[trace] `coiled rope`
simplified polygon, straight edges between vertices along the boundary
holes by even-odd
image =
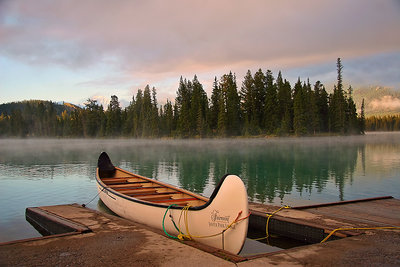
[[[214,234],[201,236],[195,236],[191,234],[189,230],[188,213],[190,206],[190,205],[185,206],[181,211],[178,223],[179,227],[176,225],[171,214],[170,215],[171,221],[173,222],[174,226],[179,233],[178,236],[173,236],[168,233],[165,228],[165,219],[166,215],[172,206],[178,206],[175,204],[171,204],[173,205],[168,206],[164,215],[163,218],[162,224],[164,232],[167,236],[174,239],[185,240],[193,240],[193,238],[207,238],[214,237],[219,235],[223,235],[225,231],[226,231],[234,225],[250,217],[250,213],[246,216],[242,218],[240,218],[242,211],[239,212],[237,216],[225,229],[220,232]],[[185,235],[180,228],[182,216],[184,219],[184,223],[186,231]]]

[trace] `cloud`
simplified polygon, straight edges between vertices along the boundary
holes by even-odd
[[[130,92],[149,84],[158,88],[160,98],[173,98],[180,75],[191,79],[196,73],[200,80],[212,84],[213,76],[219,76],[232,70],[240,80],[248,69],[267,69],[287,71],[292,75],[305,78],[311,75],[323,79],[333,76],[335,80],[335,64],[337,57],[348,60],[355,60],[379,54],[399,55],[400,35],[396,34],[400,25],[399,6],[397,1],[352,0],[325,1],[313,0],[298,1],[232,0],[196,0],[192,1],[172,0],[122,0],[118,1],[98,0],[72,0],[64,1],[38,0],[34,1],[12,0],[0,1],[0,56],[21,62],[37,69],[57,67],[80,75],[70,84],[79,88],[97,87],[122,88]],[[357,79],[365,81],[371,73],[356,72]],[[389,72],[392,80],[396,83],[398,70]],[[388,63],[397,60],[389,58]],[[379,78],[388,76],[374,75]]]
[[[82,68],[114,58],[110,63],[131,72],[159,73],[192,69],[200,71],[213,67],[217,68],[238,64],[283,64],[287,66],[296,66],[335,59],[339,55],[345,56],[349,55],[354,56],[372,53],[382,49],[390,51],[400,46],[400,36],[393,34],[400,25],[398,15],[387,2],[378,4],[374,1],[336,1],[332,2],[310,1],[221,1],[119,1],[118,3],[107,1],[39,1],[29,2],[19,0],[6,2],[7,13],[3,14],[2,35],[2,52],[34,64],[61,64],[69,68]],[[10,20],[14,23],[3,23]]]
[[[398,98],[388,95],[384,96],[379,99],[375,99],[373,100],[369,103],[369,107],[374,111],[379,110],[388,111],[392,111],[400,109],[400,98]]]

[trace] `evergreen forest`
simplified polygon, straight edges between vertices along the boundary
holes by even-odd
[[[331,93],[327,93],[325,86],[318,80],[313,86],[307,81],[298,80],[293,86],[279,72],[275,78],[270,70],[264,71],[260,69],[253,74],[248,71],[239,87],[236,81],[236,76],[231,72],[215,78],[210,98],[195,74],[192,81],[181,77],[174,101],[168,100],[162,105],[158,105],[156,88],[147,85],[143,90],[139,89],[128,106],[122,110],[117,96],[113,94],[106,109],[94,99],[88,99],[82,108],[71,105],[62,111],[59,104],[46,101],[24,101],[24,105],[14,109],[3,111],[0,116],[0,137],[112,137],[153,138],[170,137],[175,138],[257,136],[273,135],[282,136],[294,135],[301,136],[328,134],[340,135],[363,134],[367,126],[374,125],[375,129],[381,127],[364,118],[364,102],[359,115],[352,97],[352,88],[343,88],[341,59],[337,58],[337,81]],[[13,105],[17,106],[22,102],[18,102]]]

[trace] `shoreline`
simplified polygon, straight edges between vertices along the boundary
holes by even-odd
[[[8,136],[4,137],[0,135],[0,140],[40,140],[44,139],[49,140],[72,140],[76,139],[83,140],[217,140],[232,139],[236,140],[245,139],[289,139],[293,138],[297,139],[308,138],[335,137],[361,137],[366,136],[388,134],[388,135],[400,133],[400,131],[365,131],[365,134],[349,134],[343,135],[335,133],[323,133],[311,135],[304,135],[300,136],[292,134],[290,135],[282,135],[282,136],[274,134],[268,135],[260,135],[238,136],[228,136],[224,137],[218,136],[212,136],[202,137],[198,136],[188,137],[144,137],[138,138],[125,136],[111,137],[63,137],[31,136],[24,137]]]

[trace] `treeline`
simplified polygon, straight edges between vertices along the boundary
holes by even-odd
[[[364,106],[359,117],[356,111],[356,106],[352,98],[352,87],[345,91],[343,87],[341,58],[337,62],[338,77],[332,93],[328,94],[323,84],[318,81],[312,86],[309,81],[303,83],[299,78],[293,87],[279,72],[276,79],[270,70],[263,72],[260,68],[254,75],[248,71],[240,88],[237,87],[236,77],[232,72],[214,80],[212,92],[209,99],[196,74],[191,81],[181,77],[174,102],[169,100],[163,105],[158,105],[156,89],[147,85],[143,90],[139,89],[128,107],[121,109],[117,96],[113,95],[106,111],[96,100],[88,99],[83,108],[57,115],[52,105],[27,108],[23,110],[14,110],[9,114],[0,114],[0,135],[5,136],[89,137],[133,137],[137,138],[158,137],[217,137],[266,135],[312,135],[324,133],[341,134],[363,134],[365,129]]]
[[[400,131],[400,115],[388,115],[386,116],[372,116],[366,119],[366,130],[369,131]]]

